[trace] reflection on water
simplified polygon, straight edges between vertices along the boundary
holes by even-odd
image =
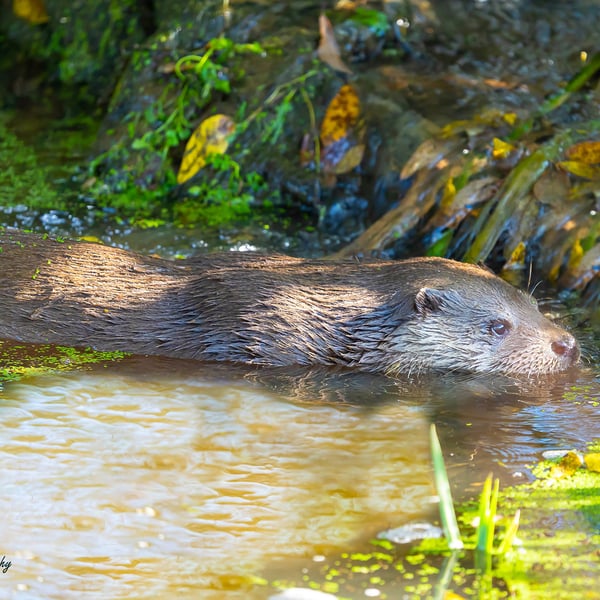
[[[286,556],[304,556],[339,548],[361,532],[370,531],[428,513],[432,507],[425,501],[431,494],[426,442],[426,423],[420,410],[392,402],[369,414],[350,406],[296,404],[286,401],[252,382],[228,382],[179,373],[138,376],[116,371],[73,373],[6,385],[1,406],[1,475],[4,521],[1,551],[14,563],[1,584],[28,591],[31,597],[77,598],[82,591],[95,591],[103,597],[154,597],[158,594],[188,593],[190,597],[211,598],[207,590],[235,584],[241,577]],[[214,591],[214,598],[226,598],[223,591]]]
[[[13,563],[0,582],[17,598],[77,598],[86,592],[99,597],[180,597],[216,599],[265,598],[267,591],[249,587],[245,575],[266,573],[292,559],[330,553],[350,547],[355,539],[416,519],[435,518],[427,443],[429,421],[436,421],[450,464],[450,476],[460,490],[479,480],[492,464],[509,474],[521,469],[549,447],[571,447],[600,434],[591,397],[598,399],[598,385],[592,380],[579,383],[593,386],[564,401],[561,395],[574,382],[566,380],[519,395],[484,391],[486,386],[438,381],[424,389],[377,377],[346,372],[239,372],[230,367],[207,367],[175,361],[135,359],[85,372],[46,376],[6,385],[0,406],[0,450],[3,517],[1,554]]]

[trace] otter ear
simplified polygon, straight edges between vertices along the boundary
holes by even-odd
[[[417,293],[415,297],[415,309],[416,313],[425,316],[434,312],[438,312],[448,299],[448,293],[447,291],[423,287]]]

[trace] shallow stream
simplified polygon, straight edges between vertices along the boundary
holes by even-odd
[[[507,485],[528,479],[527,465],[537,461],[544,450],[578,448],[600,434],[600,384],[589,371],[534,383],[519,391],[505,381],[431,380],[420,385],[344,371],[246,371],[231,366],[135,357],[82,371],[41,376],[5,384],[0,405],[0,485],[3,508],[1,555],[13,563],[0,580],[6,596],[20,599],[102,597],[236,599],[266,599],[274,590],[250,585],[250,575],[299,579],[298,564],[352,548],[385,528],[437,518],[428,447],[428,424],[436,422],[457,497],[474,496],[490,467]]]

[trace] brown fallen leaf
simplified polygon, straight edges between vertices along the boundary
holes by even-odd
[[[600,164],[600,141],[586,141],[575,144],[566,150],[566,157],[570,160],[590,165],[595,164]]]
[[[177,177],[177,181],[180,185],[195,175],[206,163],[207,156],[211,154],[225,154],[229,143],[228,136],[235,130],[235,123],[228,115],[218,114],[206,119],[196,128],[188,140]]]
[[[458,138],[430,138],[421,143],[402,168],[400,176],[403,179],[409,178],[417,172],[424,169],[429,170],[443,168],[449,163],[446,157],[450,156],[462,143]]]
[[[499,183],[497,178],[490,176],[486,176],[469,182],[457,192],[454,188],[453,194],[447,182],[445,187],[442,199],[440,203],[440,208],[430,220],[424,231],[430,231],[436,229],[452,229],[457,227],[467,216],[473,212],[478,205],[487,201],[491,198],[498,189]]]
[[[557,207],[564,205],[569,196],[569,191],[570,187],[569,178],[566,172],[550,167],[544,171],[544,172],[536,182],[533,187],[533,194],[537,200],[545,204]]]
[[[335,10],[354,10],[358,7],[367,4],[367,0],[338,0],[335,6]]]
[[[321,140],[321,162],[324,172],[337,175],[348,172],[361,163],[365,147],[364,143],[365,131],[364,121],[361,112],[360,101],[356,92],[352,86],[347,84],[343,86],[329,104],[321,126],[320,136]]]
[[[600,246],[596,245],[586,252],[576,261],[570,261],[568,268],[560,280],[560,286],[568,289],[581,290],[585,288],[594,278],[599,276],[600,270]]]
[[[322,13],[319,18],[319,24],[320,40],[317,54],[320,60],[327,64],[335,70],[341,72],[348,74],[352,74],[351,69],[345,64],[341,58],[339,47],[336,40],[332,24],[325,14]]]

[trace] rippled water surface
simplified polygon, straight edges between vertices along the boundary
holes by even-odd
[[[580,446],[600,434],[596,405],[600,392],[593,375],[572,376],[516,394],[500,386],[493,394],[485,383],[436,382],[425,389],[358,374],[238,372],[231,367],[209,367],[175,361],[132,359],[91,370],[33,378],[5,385],[0,404],[0,483],[3,513],[0,554],[12,563],[0,582],[13,598],[172,597],[213,599],[266,598],[270,592],[250,585],[247,576],[279,571],[289,561],[335,552],[388,527],[436,517],[428,451],[428,423],[436,421],[450,466],[450,476],[459,494],[471,494],[491,466],[506,480],[527,476],[526,465],[539,458],[544,449]]]

